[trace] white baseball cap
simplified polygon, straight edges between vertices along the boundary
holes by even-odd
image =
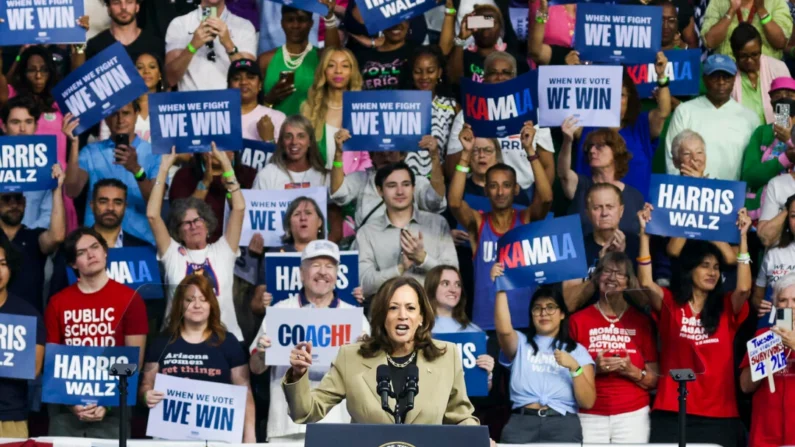
[[[335,243],[327,240],[319,240],[321,239],[312,241],[307,245],[302,253],[301,260],[302,262],[308,260],[320,257],[328,257],[334,259],[336,263],[340,262],[339,246]]]

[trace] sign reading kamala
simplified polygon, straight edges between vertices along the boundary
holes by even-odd
[[[583,37],[575,40],[575,48],[579,53],[580,60],[619,64],[626,63],[643,63],[654,61],[661,47],[662,25],[662,7],[654,6],[643,6],[592,4],[581,4],[577,8],[575,35]]]
[[[532,91],[537,84],[537,76],[535,71],[531,71],[511,80],[494,84],[488,84],[478,83],[466,78],[461,78],[462,99],[464,106],[464,114],[465,122],[470,124],[475,135],[479,137],[488,138],[494,137],[498,138],[519,133],[524,122],[535,118],[535,109]]]
[[[86,30],[77,24],[77,19],[84,15],[84,0],[0,0],[0,19],[0,31],[3,46],[11,46],[31,44],[59,44],[82,43],[86,42]]]
[[[108,252],[106,272],[110,278],[133,289],[144,299],[158,299],[163,298],[163,286],[161,281],[159,268],[154,247],[153,246],[140,247],[110,248]],[[77,280],[74,270],[66,266],[69,285],[74,284]]]
[[[118,378],[109,375],[110,367],[117,363],[137,363],[139,358],[139,347],[106,347],[68,346],[48,343],[45,348],[45,359],[42,398],[42,402],[69,405],[80,405],[95,404],[99,406],[115,407],[119,404],[118,385]],[[127,405],[135,406],[137,393],[131,390],[137,390],[139,373],[136,373],[127,380],[131,391],[128,395]]]
[[[270,307],[265,315],[266,324],[272,340],[272,345],[266,357],[267,364],[273,366],[290,366],[289,358],[290,352],[298,342],[312,342],[312,357],[313,365],[322,366],[329,366],[336,356],[340,346],[352,343],[362,334],[363,309],[359,308],[306,308],[294,309],[274,307]]]
[[[384,30],[419,15],[420,15],[440,5],[434,0],[358,0],[356,3],[364,23],[370,35],[375,35]]]
[[[76,129],[75,134],[82,133],[122,107],[130,103],[148,91],[148,89],[122,44],[117,42],[86,61],[78,69],[73,71],[53,88],[53,94],[61,111],[70,113],[79,118],[79,125]]]
[[[499,239],[497,248],[498,252],[497,261],[503,264],[505,268],[503,276],[497,279],[497,290],[510,290],[531,287],[539,284],[560,282],[569,279],[587,277],[587,266],[580,217],[575,215],[558,218],[545,220],[523,225],[508,232]]]
[[[176,146],[176,153],[186,153],[207,152],[211,150],[211,141],[215,143],[219,151],[239,151],[242,145],[242,122],[240,95],[237,89],[159,93],[149,95],[152,148],[154,154],[166,154],[171,152],[172,146]]]
[[[622,83],[622,66],[605,66],[584,65],[580,66],[539,66],[538,94],[539,98],[539,126],[559,127],[566,118],[573,115],[579,119],[578,125],[585,127],[620,127],[620,118]]]
[[[489,392],[488,389],[488,373],[483,369],[476,365],[476,360],[478,356],[486,354],[486,344],[487,338],[485,332],[460,332],[458,333],[436,333],[432,335],[434,339],[446,341],[456,344],[458,353],[461,359],[463,367],[467,394],[469,396],[487,396]]]
[[[648,234],[732,243],[739,243],[739,230],[736,224],[738,212],[744,205],[746,186],[744,182],[697,178],[674,175],[652,174],[650,186],[650,197],[654,209],[651,214],[652,220],[647,223],[646,230]]]
[[[348,129],[351,135],[351,139],[344,143],[344,150],[365,151],[417,151],[422,136],[431,134],[431,111],[432,95],[427,91],[384,91],[360,91],[343,93],[343,128]]]
[[[33,135],[29,136],[0,137],[0,193],[51,190],[57,186],[57,179],[52,178],[52,167],[57,161],[57,148],[56,137],[52,135]]]
[[[37,318],[30,316],[16,315],[0,313],[0,377],[5,378],[31,380],[35,379],[36,372]]]
[[[156,438],[182,441],[189,440],[216,441],[237,444],[242,442],[246,408],[247,388],[242,386],[181,378],[157,373],[155,378],[154,389],[165,393],[164,399],[149,411],[146,435]]]
[[[678,96],[694,96],[699,94],[700,64],[701,51],[697,49],[691,50],[669,50],[664,52],[668,60],[664,75],[670,82],[669,87],[671,95]],[[651,98],[654,90],[657,86],[657,76],[654,62],[626,66],[629,75],[635,83],[640,98]]]
[[[264,265],[266,282],[269,291],[273,296],[273,304],[286,299],[296,297],[303,286],[300,275],[301,253],[266,253]],[[352,295],[353,289],[359,286],[359,268],[357,251],[341,251],[340,256],[340,263],[338,270],[335,290],[339,298],[348,303],[355,306],[361,306]]]
[[[240,152],[240,159],[241,163],[257,170],[258,171],[264,168],[275,150],[276,146],[274,143],[268,143],[256,140],[242,139],[242,145],[243,149]]]

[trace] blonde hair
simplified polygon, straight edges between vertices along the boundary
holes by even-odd
[[[325,73],[330,63],[332,56],[336,53],[343,53],[347,58],[351,65],[351,74],[346,91],[359,91],[362,89],[363,81],[356,58],[352,52],[345,48],[326,48],[323,52],[322,57],[315,72],[314,81],[308,92],[306,101],[302,105],[300,111],[302,115],[308,118],[314,128],[316,140],[320,141],[323,137],[326,123],[326,115],[328,111],[328,85]],[[327,148],[327,150],[333,150],[333,148]]]

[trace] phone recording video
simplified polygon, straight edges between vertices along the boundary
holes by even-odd
[[[494,18],[484,16],[477,15],[473,16],[470,16],[467,21],[467,25],[470,30],[481,29],[489,29],[494,27]]]

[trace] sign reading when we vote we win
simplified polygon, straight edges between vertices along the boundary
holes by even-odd
[[[575,49],[579,52],[580,60],[618,64],[627,63],[643,63],[654,61],[661,47],[662,25],[662,6],[646,6],[581,4],[577,8]]]
[[[489,394],[488,385],[488,372],[475,364],[478,356],[486,354],[486,334],[483,332],[460,332],[458,333],[436,333],[432,335],[434,339],[446,341],[456,344],[457,350],[463,366],[467,395],[470,396],[485,396]]]
[[[585,127],[620,127],[620,119],[622,84],[622,66],[605,66],[584,65],[580,66],[539,66],[538,94],[539,100],[538,126],[559,127],[568,116],[575,116],[578,120],[578,125]]]
[[[146,435],[156,438],[182,441],[191,440],[214,441],[238,444],[242,441],[244,426],[247,395],[247,388],[242,386],[180,378],[158,373],[155,378],[154,389],[165,393],[164,399],[149,411]]]
[[[107,265],[106,272],[110,278],[133,289],[144,299],[160,299],[164,296],[159,267],[154,246],[134,247],[114,248],[108,249]],[[78,281],[72,268],[67,266],[67,276],[70,285]]]
[[[361,0],[356,2],[365,26],[371,35],[375,35],[384,30],[412,18],[423,14],[439,5],[436,0]]]
[[[475,135],[484,138],[500,138],[519,133],[525,121],[535,119],[535,111],[533,93],[537,80],[536,71],[531,71],[511,80],[494,84],[485,84],[462,78],[461,84],[464,118],[466,123],[470,124]]]
[[[0,137],[0,193],[51,190],[57,186],[57,179],[52,177],[52,167],[57,162],[56,137],[51,135],[32,135],[29,136]]]
[[[0,377],[7,378],[29,380],[35,379],[36,373],[37,318],[30,316],[16,315],[0,313]]]
[[[300,342],[312,342],[312,349],[313,365],[322,366],[329,366],[336,356],[340,347],[352,343],[362,334],[363,308],[291,308],[269,307],[265,317],[265,322],[272,344],[266,357],[267,364],[271,366],[290,366],[289,358],[291,350]]]
[[[711,241],[719,241],[735,244],[739,242],[739,230],[736,224],[738,211],[744,206],[746,186],[745,182],[729,181],[670,175],[652,174],[650,185],[650,198],[654,209],[651,214],[651,221],[646,224],[646,233],[654,235],[688,238]]]
[[[343,127],[349,130],[351,137],[344,145],[343,150],[366,151],[417,151],[419,143],[423,136],[431,133],[432,94],[427,91],[360,91],[343,93]]]
[[[668,61],[663,77],[668,77],[670,94],[674,96],[696,96],[699,92],[700,68],[700,61],[701,53],[699,49],[690,50],[669,50],[664,52]],[[657,75],[654,62],[635,64],[636,65],[625,65],[628,73],[635,84],[640,98],[652,98],[654,90],[657,86]]]
[[[77,19],[84,15],[84,0],[0,0],[0,32],[3,46],[11,46],[31,44],[63,44],[82,43],[86,42],[86,30],[77,24]]]
[[[186,153],[207,152],[211,150],[211,143],[214,141],[219,151],[240,151],[242,144],[242,122],[240,93],[235,89],[222,90],[158,93],[149,95],[149,103],[151,127],[152,149],[154,154],[166,154],[171,152],[171,148],[175,145],[177,153]]]
[[[264,265],[266,282],[269,291],[273,296],[273,304],[286,299],[296,297],[303,286],[300,275],[301,253],[266,253]],[[359,284],[358,251],[341,251],[340,256],[335,291],[340,299],[354,306],[360,305],[353,296],[352,292]]]
[[[117,42],[86,61],[55,86],[52,93],[62,112],[69,112],[79,119],[79,124],[75,131],[76,135],[82,133],[119,109],[146,93],[148,89],[122,44]]]

